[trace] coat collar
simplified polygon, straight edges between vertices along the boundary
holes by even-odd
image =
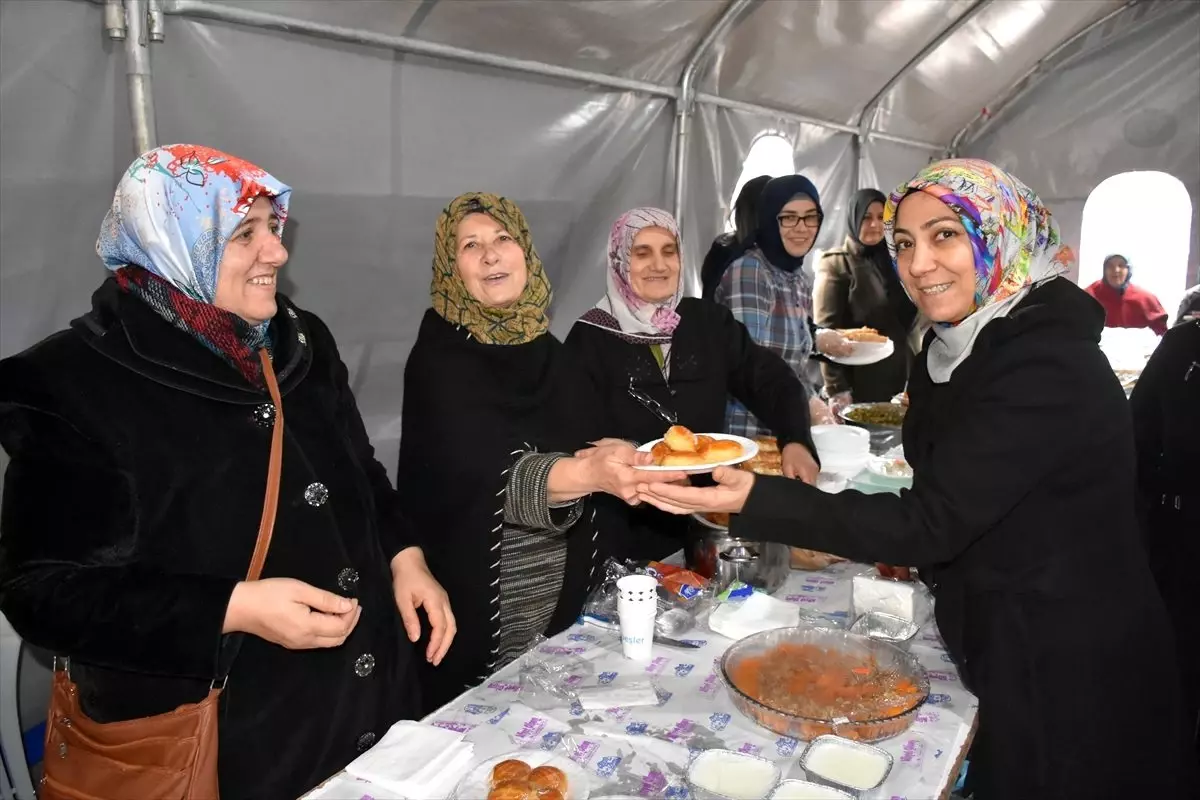
[[[93,294],[93,310],[70,324],[91,347],[112,360],[149,379],[166,386],[219,401],[249,405],[263,402],[265,392],[250,385],[236,370],[189,335],[169,324],[137,298],[120,291],[114,279],[109,278]],[[285,395],[303,380],[311,364],[312,356],[308,332],[301,315],[288,298],[277,293],[279,310],[271,325],[274,344],[274,363],[277,373],[284,376],[280,383],[280,392]]]

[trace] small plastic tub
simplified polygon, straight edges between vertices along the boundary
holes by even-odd
[[[921,628],[915,623],[897,616],[878,611],[870,611],[857,618],[849,630],[853,633],[864,635],[877,640],[887,642],[907,651]]]
[[[805,780],[790,779],[782,781],[770,795],[769,800],[855,800],[854,796],[842,790]]]
[[[892,755],[877,747],[836,736],[825,735],[813,739],[799,762],[808,776],[833,787],[857,793],[874,789],[881,785],[890,773],[893,763]]]
[[[730,750],[714,749],[701,752],[690,762],[686,776],[686,781],[693,797],[699,800],[762,800],[768,797],[780,781],[781,772],[776,764],[764,758]]]

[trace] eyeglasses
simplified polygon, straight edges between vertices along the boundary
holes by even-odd
[[[824,217],[819,213],[811,213],[803,216],[795,214],[782,214],[777,217],[780,226],[784,228],[795,228],[801,221],[807,228],[814,229],[819,228]]]
[[[670,425],[677,425],[677,417],[675,413],[658,402],[644,392],[634,386],[634,380],[631,376],[628,390],[628,394],[654,414],[665,421]]]

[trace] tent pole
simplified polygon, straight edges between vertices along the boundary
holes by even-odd
[[[682,232],[684,225],[683,220],[685,180],[691,134],[691,126],[696,97],[695,82],[701,67],[707,60],[712,49],[734,26],[743,13],[759,0],[731,0],[720,15],[694,49],[682,73],[675,101],[676,111],[675,131],[676,139],[673,178],[673,213]],[[688,275],[689,282],[696,276]]]
[[[870,138],[884,139],[878,134],[871,131],[875,114],[881,102],[894,87],[933,52],[946,42],[959,30],[982,12],[990,4],[992,0],[976,0],[973,5],[955,19],[896,72],[875,94],[864,106],[858,117],[856,135],[858,142],[858,151],[854,171],[855,188],[864,188],[858,183],[864,170],[867,154],[867,144]],[[936,144],[933,149],[941,149]]]
[[[157,142],[153,95],[151,82],[149,14],[147,0],[124,0],[127,32],[125,43],[126,66],[135,156],[150,150]]]
[[[126,27],[122,0],[104,0],[104,24],[105,32],[110,40],[123,41],[126,37]]]
[[[988,126],[988,121],[1025,96],[1048,77],[1074,60],[1073,56],[1047,69],[1051,61],[1069,47],[1112,19],[1139,4],[1140,0],[1129,1],[1092,22],[1057,45],[1016,81],[1008,86],[996,99],[988,104],[956,133],[947,149],[950,155],[957,156],[967,135],[978,122],[985,121],[983,125],[971,139],[978,139]]]

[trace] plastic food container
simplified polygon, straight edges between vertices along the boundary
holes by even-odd
[[[743,714],[758,724],[780,735],[808,741],[830,734],[866,742],[876,742],[898,735],[909,727],[929,694],[929,683],[925,670],[914,657],[891,644],[830,627],[801,626],[764,631],[742,639],[730,647],[722,658],[720,671],[734,706]],[[907,697],[879,704],[878,711],[868,708],[849,715],[803,716],[768,704],[748,694],[735,683],[735,676],[747,659],[760,657],[782,645],[811,645],[866,661],[872,658],[879,669],[891,672],[914,686],[916,691]]]
[[[781,775],[779,767],[771,761],[754,755],[728,750],[714,749],[701,752],[689,764],[685,779],[693,797],[699,800],[765,800],[779,783]]]
[[[837,736],[822,736],[812,741],[801,758],[800,765],[810,777],[831,785],[856,792],[870,791],[881,785],[890,773],[893,763],[891,754],[879,748]]]
[[[789,779],[781,782],[771,794],[769,800],[854,800],[854,796],[842,790],[806,780]]]
[[[893,615],[875,611],[870,611],[857,618],[849,630],[853,633],[867,636],[874,639],[892,644],[907,651],[920,629],[916,623]]]

